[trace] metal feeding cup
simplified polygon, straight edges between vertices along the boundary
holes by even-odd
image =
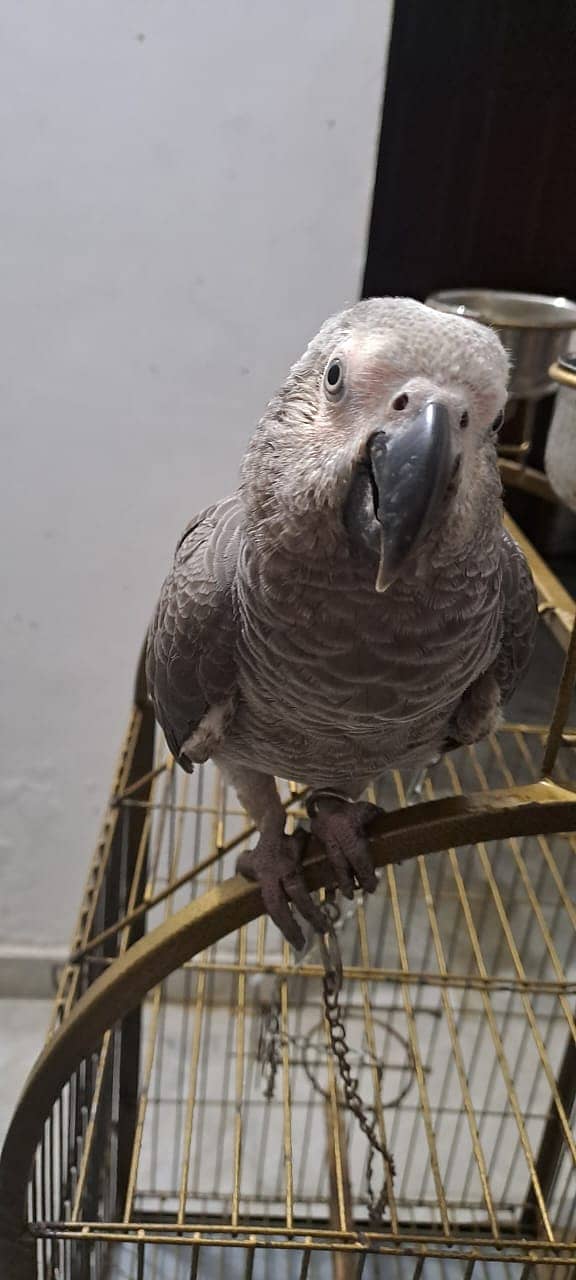
[[[572,330],[576,330],[576,304],[564,297],[483,289],[453,289],[434,293],[427,298],[427,304],[439,310],[462,315],[492,326],[497,330],[511,359],[511,375],[509,395],[510,400],[537,400],[557,389],[549,374],[550,365],[569,350]]]

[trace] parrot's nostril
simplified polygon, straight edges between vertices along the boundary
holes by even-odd
[[[461,416],[459,425],[462,430],[464,430],[468,427],[469,423],[469,415],[467,411],[464,411]]]
[[[395,397],[392,403],[393,409],[400,411],[404,409],[408,405],[409,399],[408,395],[405,393],[401,393]]]

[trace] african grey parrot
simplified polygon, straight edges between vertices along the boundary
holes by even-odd
[[[449,746],[472,743],[497,726],[502,707],[517,686],[531,655],[537,614],[533,581],[521,551],[504,529],[495,436],[506,398],[507,356],[495,332],[468,319],[441,313],[406,298],[364,300],[328,320],[290,371],[281,391],[272,399],[247,449],[238,492],[200,513],[182,534],[149,631],[146,674],[155,712],[176,760],[187,770],[212,756],[229,780],[261,833],[256,848],[240,857],[238,870],[259,881],[266,909],[295,947],[304,942],[292,905],[318,930],[326,926],[322,910],[307,893],[300,868],[302,834],[288,835],[274,775],[313,787],[307,806],[313,832],[323,841],[341,891],[351,897],[355,881],[370,892],[377,884],[364,833],[376,807],[357,800],[370,782],[392,766],[423,765]]]

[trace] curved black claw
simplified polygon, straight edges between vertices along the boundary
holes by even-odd
[[[375,873],[366,836],[366,829],[382,811],[377,805],[365,801],[353,802],[329,792],[316,791],[309,795],[306,804],[312,832],[323,844],[334,871],[336,882],[342,893],[350,900],[353,896],[356,880],[359,886],[367,892],[372,892],[376,889],[378,881]]]
[[[291,908],[296,907],[305,920],[319,933],[326,932],[327,920],[323,911],[313,900],[305,884],[301,868],[301,860],[306,840],[306,832],[297,829],[293,835],[262,833],[255,849],[242,853],[236,862],[236,869],[247,878],[258,882],[266,910],[289,943],[299,950],[304,946],[305,939]]]

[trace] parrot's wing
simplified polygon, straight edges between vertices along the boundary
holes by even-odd
[[[501,589],[503,601],[502,630],[499,650],[491,666],[466,689],[450,723],[449,732],[442,749],[447,751],[478,741],[498,727],[502,710],[517,688],[528,665],[533,651],[538,614],[536,593],[531,573],[523,553],[507,531],[502,532]]]
[[[534,646],[538,616],[536,591],[531,573],[524,554],[505,529],[503,533],[502,582],[504,601],[503,630],[500,650],[496,660],[495,675],[499,686],[502,706],[506,704],[518,686],[529,664]]]
[[[233,497],[205,510],[190,523],[178,543],[172,569],[164,583],[148,634],[146,667],[148,687],[156,716],[165,734],[170,750],[185,768],[191,768],[193,761],[207,759],[213,752],[233,711],[235,691],[235,651],[236,629],[234,599],[234,581],[240,532],[241,510],[239,498]]]

